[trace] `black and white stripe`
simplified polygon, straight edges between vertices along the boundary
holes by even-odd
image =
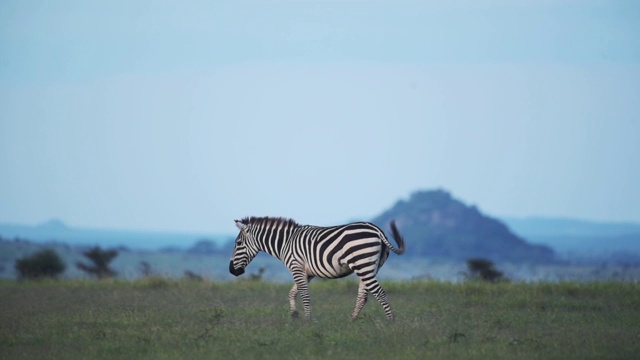
[[[404,242],[393,220],[391,224],[391,230],[398,247],[392,246],[382,230],[372,223],[358,222],[338,226],[324,227],[301,225],[290,219],[270,217],[249,217],[235,221],[240,231],[236,239],[234,251],[229,266],[229,271],[236,276],[243,274],[247,266],[259,251],[263,251],[279,259],[285,264],[292,275],[295,282],[289,294],[291,316],[297,317],[296,298],[300,293],[306,319],[310,318],[311,312],[308,282],[315,277],[330,279],[339,278],[355,273],[360,279],[356,305],[351,317],[355,320],[367,300],[367,293],[372,293],[382,306],[388,319],[393,320],[393,314],[385,292],[376,278],[377,273],[389,256],[390,251],[401,255],[405,250]]]

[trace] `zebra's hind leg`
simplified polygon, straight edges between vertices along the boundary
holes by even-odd
[[[363,281],[360,281],[359,284],[357,297],[356,304],[355,308],[351,316],[351,320],[355,320],[366,303],[367,301],[368,291]]]
[[[387,298],[386,292],[384,290],[380,285],[377,279],[374,277],[371,282],[367,284],[369,291],[371,291],[374,296],[382,306],[386,316],[389,321],[394,320],[394,316]]]
[[[394,320],[394,316],[387,298],[386,292],[378,283],[376,279],[377,291],[372,291],[373,294],[381,305],[382,305],[383,309],[388,320],[392,321]]]
[[[376,275],[374,270],[373,272],[370,268],[365,267],[358,269],[356,267],[355,272],[364,284],[367,290],[373,294],[374,296],[382,306],[386,316],[388,320],[393,320],[394,318],[390,305],[388,301],[386,293],[379,283],[375,275]]]

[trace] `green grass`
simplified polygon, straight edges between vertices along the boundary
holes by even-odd
[[[0,282],[0,358],[7,359],[121,359],[227,359],[324,359],[328,358],[407,359],[441,358],[498,359],[640,359],[640,290],[638,285],[626,283],[555,283],[526,284],[514,283],[488,284],[476,283],[454,284],[431,282],[383,282],[396,315],[396,321],[388,324],[378,303],[372,298],[357,321],[348,321],[355,302],[357,284],[353,281],[312,282],[311,291],[314,318],[311,323],[289,318],[287,296],[290,285],[242,281],[227,283],[178,281],[153,278],[130,282],[118,281]]]

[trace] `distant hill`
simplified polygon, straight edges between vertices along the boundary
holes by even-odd
[[[449,192],[442,190],[433,190],[429,191],[419,191],[412,194],[408,200],[400,200],[391,208],[371,221],[387,231],[390,220],[395,219],[397,224],[407,243],[407,255],[463,260],[474,257],[479,257],[497,261],[530,262],[549,262],[554,260],[554,251],[547,246],[530,244],[509,230],[505,224],[498,220],[482,214],[475,206],[468,206],[453,197]]]
[[[26,239],[36,243],[44,243],[57,242],[72,245],[111,247],[127,247],[132,249],[149,250],[155,250],[163,248],[170,248],[185,249],[192,246],[196,241],[207,240],[220,244],[226,242],[230,236],[224,235],[200,234],[196,233],[156,232],[121,230],[93,229],[70,227],[60,220],[54,219],[42,224],[33,226],[20,224],[0,223],[0,238],[11,240],[16,239]]]
[[[569,252],[575,254],[584,254],[588,253],[592,256],[599,254],[605,255],[628,252],[640,253],[640,224],[632,223],[599,222],[575,219],[544,217],[512,218],[506,217],[502,219],[514,232],[532,242],[549,246],[560,252]]]

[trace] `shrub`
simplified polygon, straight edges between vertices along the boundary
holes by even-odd
[[[495,268],[493,262],[489,260],[480,258],[473,258],[467,260],[467,265],[469,272],[467,275],[467,278],[472,279],[477,279],[490,282],[494,282],[499,281],[504,279],[503,273]]]
[[[184,278],[195,281],[203,281],[203,277],[189,270],[185,270],[184,274]]]
[[[58,278],[56,277],[65,271],[66,265],[55,251],[51,249],[44,249],[31,255],[15,261],[15,268],[18,273],[19,279],[30,279],[53,278]]]
[[[247,280],[252,281],[262,281],[263,275],[266,269],[264,267],[260,267],[257,273],[250,274]]]

